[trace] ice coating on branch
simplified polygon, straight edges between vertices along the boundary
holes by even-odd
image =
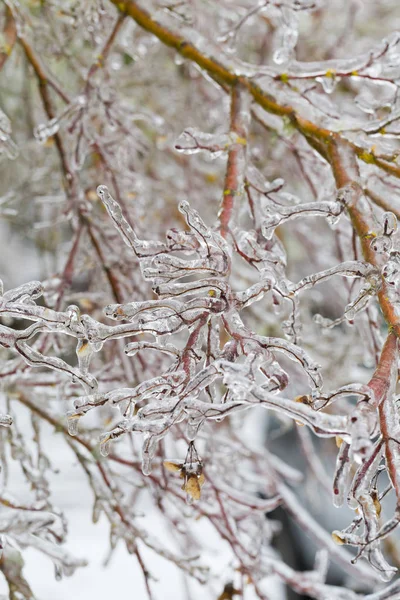
[[[210,134],[202,132],[194,128],[187,128],[178,138],[175,143],[175,149],[180,152],[189,155],[195,154],[201,152],[206,152],[213,159],[218,158],[228,151],[233,144],[245,144],[245,140],[242,140],[235,132],[231,132],[228,134]]]
[[[372,297],[380,290],[382,283],[380,278],[376,272],[372,272],[366,279],[366,283],[362,287],[358,294],[345,308],[345,317],[350,321],[354,320],[355,316],[366,308]]]
[[[14,160],[18,157],[19,153],[19,149],[11,137],[11,123],[9,119],[5,113],[0,109],[0,154],[5,153],[10,160]]]
[[[300,364],[308,375],[313,386],[319,387],[322,382],[318,367],[302,349],[282,339],[265,337],[253,334],[244,327],[237,310],[260,300],[276,281],[272,273],[263,281],[240,293],[231,291],[224,278],[230,263],[226,242],[205,224],[197,212],[186,202],[181,202],[179,206],[197,243],[190,243],[190,251],[196,250],[201,259],[175,258],[171,253],[173,247],[155,242],[158,254],[137,252],[138,242],[136,235],[123,216],[121,208],[104,186],[99,186],[98,192],[121,235],[145,265],[144,274],[158,282],[166,277],[171,283],[156,284],[155,290],[160,299],[149,301],[110,305],[106,310],[106,316],[119,320],[128,320],[130,324],[113,326],[99,325],[85,315],[80,318],[89,342],[94,348],[108,340],[145,331],[158,337],[183,331],[188,325],[190,334],[185,349],[178,351],[173,344],[160,344],[156,342],[132,342],[126,346],[126,354],[132,355],[145,349],[158,350],[172,358],[172,371],[142,383],[132,389],[118,390],[101,395],[89,396],[76,404],[76,411],[70,414],[69,419],[73,434],[80,416],[96,406],[106,403],[120,408],[125,420],[101,437],[101,453],[108,453],[111,441],[122,436],[127,431],[144,433],[143,460],[143,473],[149,474],[158,443],[175,424],[187,419],[189,439],[195,440],[207,420],[218,421],[260,403],[307,424],[320,436],[346,435],[345,419],[329,420],[327,415],[313,413],[312,409],[281,398],[273,400],[270,392],[276,393],[287,385],[288,376],[276,361],[271,361],[271,352],[283,353]],[[221,351],[214,345],[213,361],[201,368],[196,367],[197,360],[202,356],[207,323],[225,312],[231,302],[232,308],[225,325],[231,335],[245,339],[245,365],[240,365],[222,358],[231,354],[227,347]],[[219,379],[229,391],[223,402],[203,398],[204,391],[214,389]],[[346,265],[331,272],[362,276],[368,272],[362,263],[355,264],[353,271]],[[212,269],[213,278],[203,279],[213,262],[222,260],[220,267]],[[193,282],[171,284],[191,273],[197,278]],[[257,380],[261,373],[266,379],[262,387]]]
[[[322,202],[310,203],[306,203],[293,207],[280,207],[277,212],[273,211],[271,214],[267,215],[263,222],[263,235],[270,240],[277,226],[289,220],[298,218],[304,216],[325,216],[329,221],[332,224],[336,223],[344,208],[340,202],[320,201]]]
[[[339,440],[340,448],[337,456],[335,472],[333,482],[333,502],[336,507],[342,506],[344,501],[350,478],[351,463],[349,454],[350,450],[349,444],[340,439]]]
[[[399,257],[397,224],[399,35],[376,42],[375,18],[370,19],[371,38],[359,39],[363,15],[374,16],[374,6],[357,13],[354,3],[347,3],[336,20],[336,4],[310,1],[184,2],[136,2],[118,16],[103,2],[77,3],[69,12],[48,6],[61,37],[68,32],[68,43],[53,37],[73,100],[69,99],[52,73],[45,18],[30,48],[38,13],[32,10],[25,25],[23,4],[8,2],[24,45],[30,79],[43,67],[39,89],[46,115],[34,134],[40,142],[55,136],[57,144],[37,146],[17,187],[0,200],[25,216],[25,199],[35,209],[37,245],[62,238],[63,256],[51,256],[50,278],[1,292],[0,311],[2,425],[14,424],[1,435],[1,458],[20,461],[34,498],[31,505],[9,511],[33,514],[32,523],[10,518],[10,535],[22,549],[20,534],[63,542],[64,530],[54,518],[46,472],[51,468],[41,433],[41,420],[59,432],[85,473],[94,497],[93,518],[108,520],[112,551],[122,541],[141,566],[142,547],[151,549],[202,583],[209,577],[190,547],[203,558],[202,541],[191,537],[190,520],[200,517],[214,527],[232,554],[227,574],[234,590],[244,579],[244,592],[263,599],[272,574],[300,594],[328,600],[381,600],[399,592],[394,585],[367,595],[325,583],[329,557],[363,582],[389,579],[394,574],[379,548],[400,522],[385,495],[398,496],[398,401],[395,388],[396,357],[380,356],[388,319],[395,328],[399,315]],[[263,513],[281,506],[320,547],[313,570],[298,573],[268,548],[279,526]],[[334,541],[313,519],[300,500],[301,480],[313,492],[315,480],[325,483],[332,475],[335,506],[347,502],[357,512],[342,533],[333,522]],[[257,433],[263,414],[273,415],[271,443],[284,432],[299,439],[307,465],[302,474],[274,454]],[[176,534],[176,553],[152,538],[136,510],[138,496],[153,504]],[[75,568],[74,560],[52,551],[57,578]],[[33,435],[21,435],[17,406],[32,416]],[[225,580],[210,578],[209,594],[223,597]],[[353,20],[362,52],[345,53],[352,38]],[[334,543],[354,545],[363,561],[358,560]],[[45,181],[64,182],[61,190],[44,192]],[[5,505],[19,507],[20,500],[1,494]],[[157,116],[140,105],[156,102]],[[142,569],[151,592],[152,581],[145,563]],[[175,57],[164,51],[165,40],[174,49]],[[36,170],[36,159],[43,154],[46,160]]]
[[[376,272],[372,265],[359,261],[348,261],[326,270],[306,277],[296,284],[288,284],[286,292],[291,295],[310,288],[314,286],[315,284],[329,279],[335,275],[339,275],[352,278],[357,277],[364,278]]]
[[[45,124],[39,124],[34,130],[34,135],[38,142],[44,143],[51,137],[55,135],[64,124],[68,122],[75,113],[86,105],[86,100],[85,96],[78,96],[74,101],[61,112],[59,116],[52,119]]]
[[[279,43],[279,47],[275,52],[273,57],[276,64],[280,65],[286,63],[293,57],[298,38],[298,14],[289,6],[282,6],[281,13],[280,38]]]

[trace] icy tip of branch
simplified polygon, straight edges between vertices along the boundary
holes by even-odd
[[[99,197],[107,206],[107,203],[111,201],[115,202],[111,196],[107,187],[108,186],[103,185],[99,185],[96,190]]]
[[[97,194],[102,201],[106,206],[106,207],[113,206],[111,207],[118,206],[118,204],[111,195],[106,185],[99,185],[97,188]]]
[[[184,200],[180,202],[178,207],[180,212],[183,214],[187,214],[189,212],[190,208],[189,202],[185,200]]]
[[[118,222],[120,222],[122,218],[122,213],[121,208],[117,201],[112,197],[106,185],[99,185],[97,188],[97,194],[105,206],[109,214],[112,218]]]

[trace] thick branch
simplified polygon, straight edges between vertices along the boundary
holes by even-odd
[[[382,381],[377,378],[377,370],[370,383],[370,386],[374,379],[383,388],[381,401],[379,405],[379,413],[380,427],[385,447],[386,465],[388,474],[394,488],[396,495],[398,507],[400,504],[400,473],[399,469],[400,459],[400,426],[394,396],[397,380],[399,355],[397,337],[390,332],[381,354],[382,373],[379,375],[387,378],[386,386],[382,386]]]
[[[219,217],[221,234],[225,239],[229,231],[229,225],[235,204],[235,197],[239,196],[243,191],[246,161],[247,147],[247,141],[249,118],[249,106],[247,90],[238,84],[232,88],[230,127],[230,131],[237,136],[229,151],[223,196]]]
[[[357,199],[350,202],[347,208],[353,227],[359,238],[363,255],[366,261],[375,266],[379,267],[381,260],[380,256],[371,245],[371,240],[376,236],[377,222],[358,182],[359,172],[357,161],[353,148],[350,143],[344,142],[336,135],[332,135],[329,145],[328,159],[331,164],[338,190],[347,186],[353,186]],[[390,299],[390,289],[382,276],[380,289],[377,295],[382,312],[386,322],[392,329],[399,338],[400,336],[400,323],[395,305]]]
[[[248,89],[254,101],[267,111],[282,117],[288,117],[296,129],[305,136],[309,143],[325,157],[327,156],[327,147],[333,136],[349,144],[359,159],[369,164],[373,164],[394,176],[400,178],[400,167],[385,161],[375,156],[373,152],[348,141],[339,134],[333,134],[329,129],[325,129],[300,116],[293,107],[287,104],[280,104],[253,79],[242,75],[237,75],[234,70],[213,56],[207,54],[183,36],[160,23],[145,9],[140,6],[133,0],[122,2],[118,0],[110,0],[119,10],[132,18],[140,27],[156,36],[161,42],[177,51],[182,57],[195,63],[225,89],[240,84]],[[223,51],[218,49],[219,54],[223,57]]]
[[[368,385],[374,392],[375,402],[378,405],[384,400],[387,395],[389,389],[392,384],[393,378],[397,379],[398,367],[397,361],[398,363],[397,336],[392,332],[390,332],[383,347],[378,366],[377,367]]]

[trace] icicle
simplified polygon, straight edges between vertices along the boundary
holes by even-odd
[[[80,415],[78,415],[74,412],[70,411],[67,415],[67,424],[68,432],[71,436],[75,436],[78,434],[79,428],[79,421]]]
[[[325,93],[330,94],[333,92],[337,84],[341,78],[337,76],[334,70],[328,70],[323,76],[315,78],[322,86]]]
[[[340,442],[340,449],[337,457],[335,473],[333,483],[333,505],[340,508],[343,504],[345,495],[347,494],[347,489],[349,482],[351,463],[349,454],[350,454],[350,445],[339,438]]]
[[[144,440],[142,452],[142,471],[145,476],[151,475],[152,465],[152,459],[154,458],[157,446],[157,439],[155,436],[147,434]]]
[[[105,433],[100,436],[100,442],[99,446],[100,452],[103,457],[107,457],[109,455],[111,448],[111,444],[110,440],[111,438],[109,433]]]

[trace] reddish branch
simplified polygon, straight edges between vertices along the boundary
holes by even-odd
[[[377,223],[368,202],[363,201],[363,191],[358,182],[359,170],[355,153],[350,143],[344,142],[336,134],[332,134],[326,154],[331,165],[338,189],[351,185],[358,193],[358,200],[351,203],[347,208],[353,227],[359,238],[364,259],[371,264],[379,268],[382,260],[380,255],[371,247],[371,240],[376,237]],[[400,324],[395,306],[389,298],[390,291],[383,277],[381,277],[381,284],[377,296],[385,321],[395,334],[400,338]]]
[[[397,377],[398,364],[397,366],[398,351],[397,336],[392,332],[390,332],[383,347],[378,366],[377,367],[368,385],[374,392],[376,406],[386,399],[386,397],[392,381]]]
[[[400,471],[399,467],[400,463],[400,427],[398,423],[399,420],[395,403],[394,395],[397,381],[399,353],[398,348],[398,339],[392,331],[389,335],[383,348],[379,365],[372,378],[369,384],[374,390],[379,406],[379,416],[381,433],[385,446],[386,465],[389,477],[395,490],[398,506],[400,506]]]
[[[185,58],[194,62],[204,70],[225,89],[230,88],[232,92],[231,119],[231,130],[239,137],[229,151],[223,198],[219,217],[221,234],[227,237],[236,197],[241,190],[243,183],[247,135],[247,125],[242,103],[245,95],[250,93],[254,101],[267,111],[280,116],[287,116],[293,125],[307,140],[331,165],[338,189],[349,187],[353,190],[353,199],[347,208],[354,229],[359,239],[364,259],[377,268],[381,266],[381,257],[371,246],[371,239],[376,236],[377,224],[359,182],[358,159],[378,167],[396,177],[400,177],[400,167],[375,156],[373,152],[347,140],[339,134],[323,128],[302,117],[289,105],[281,105],[253,80],[243,76],[238,76],[214,57],[205,54],[178,33],[173,32],[156,21],[152,15],[132,0],[124,1],[110,0],[122,13],[105,47],[108,53],[126,13],[133,18],[141,27],[155,35],[166,45],[173,48]],[[400,325],[394,304],[390,300],[388,287],[382,277],[380,288],[377,293],[380,306],[390,331],[382,352],[379,364],[369,383],[375,395],[375,401],[378,406],[381,432],[385,448],[387,470],[400,505],[400,473],[397,468],[400,463],[398,418],[393,398],[397,379],[398,351],[397,337],[400,337]],[[70,101],[59,87],[44,71],[33,51],[25,39],[21,39],[22,46],[39,82],[39,89],[45,111],[50,120],[55,116],[49,92],[50,85],[66,102]],[[67,188],[72,197],[77,193],[76,175],[70,169],[60,133],[55,133],[54,138],[61,162]],[[85,219],[89,237],[108,279],[117,302],[121,303],[117,282],[106,262],[89,221]],[[198,336],[201,323],[192,333],[184,354],[185,370],[190,373],[190,351]],[[284,504],[289,513],[299,512],[296,501],[288,490],[284,490]],[[32,410],[40,414],[40,409],[24,399],[20,400]],[[92,66],[91,74],[100,67],[104,56]],[[77,438],[78,442],[91,451],[91,446],[83,439]],[[119,457],[111,456],[114,461],[123,462]],[[318,540],[320,536],[319,530],[313,534]],[[4,62],[0,53],[0,69]],[[107,483],[107,475],[99,466]],[[123,512],[120,517],[124,520]]]
[[[112,291],[115,301],[120,305],[123,301],[123,300],[118,281],[114,273],[108,264],[102,250],[101,246],[98,241],[93,231],[93,229],[88,219],[85,217],[85,221],[91,243],[98,257],[102,268],[106,276]]]
[[[365,188],[364,193],[371,199],[373,203],[381,208],[385,211],[389,211],[394,213],[399,220],[400,218],[400,209],[395,207],[393,202],[390,202],[369,188]]]
[[[229,231],[229,224],[234,209],[235,197],[239,196],[243,190],[246,158],[248,127],[248,113],[246,102],[247,90],[239,84],[232,87],[231,104],[230,129],[231,133],[236,134],[237,138],[231,147],[228,154],[228,159],[221,208],[219,215],[220,227],[221,234],[225,239]]]
[[[113,28],[95,62],[91,66],[88,73],[87,80],[87,87],[89,86],[92,78],[96,71],[104,66],[105,62],[116,39],[125,18],[125,15],[122,13],[117,19]]]
[[[118,0],[110,0],[121,12],[133,18],[140,27],[156,36],[161,42],[177,51],[181,56],[195,63],[225,89],[234,87],[239,83],[248,89],[254,101],[267,111],[276,115],[289,118],[294,127],[300,131],[312,145],[326,157],[324,146],[329,143],[333,135],[343,141],[347,141],[339,134],[333,134],[329,129],[325,129],[300,116],[293,107],[288,104],[280,104],[253,79],[243,75],[239,76],[232,70],[223,64],[214,56],[208,55],[203,52],[194,44],[180,34],[159,23],[152,14],[140,6],[133,0],[122,1]],[[369,164],[373,164],[400,179],[400,167],[394,164],[389,163],[376,156],[373,151],[351,142],[347,142],[359,159]]]
[[[394,400],[398,371],[398,343],[397,339],[400,335],[400,326],[395,305],[390,300],[387,285],[382,277],[381,288],[378,293],[379,303],[386,321],[389,325],[390,331],[382,352],[379,364],[369,384],[374,390],[376,401],[379,405],[379,415],[381,434],[385,445],[386,467],[395,491],[398,504],[400,505],[400,473],[399,469],[400,459],[400,428],[398,424],[398,417]],[[359,237],[364,258],[373,265],[379,266],[380,258],[371,246],[371,242],[376,226],[373,215],[360,207],[360,202],[354,202],[347,208],[354,228]],[[351,184],[357,187],[358,166],[354,154],[334,139],[330,147],[330,156],[332,168],[338,188]],[[362,196],[362,190],[360,189],[359,200]]]
[[[238,76],[214,57],[205,54],[180,34],[173,31],[156,21],[152,15],[133,0],[122,2],[110,0],[122,12],[134,19],[139,26],[153,34],[166,45],[173,48],[185,58],[194,62],[203,69],[225,89],[230,88],[236,89],[239,84],[249,91],[254,101],[267,111],[280,116],[289,118],[293,125],[307,140],[331,165],[338,189],[350,184],[360,187],[358,183],[359,173],[357,159],[375,165],[394,176],[400,177],[400,167],[389,163],[375,156],[373,152],[347,140],[339,134],[323,128],[300,116],[292,106],[286,104],[281,105],[252,79],[242,76]],[[353,226],[360,240],[364,258],[374,266],[379,266],[379,257],[369,244],[377,226],[372,214],[367,214],[355,202],[348,210]],[[382,286],[377,296],[386,322],[400,337],[400,328],[395,309],[388,297],[388,289],[383,279]],[[228,197],[226,209],[221,216],[221,225],[224,231],[229,221],[230,201]]]
[[[3,32],[2,31],[3,41],[2,45],[0,48],[0,70],[2,69],[5,63],[11,54],[17,38],[17,34],[15,21],[11,13],[10,9],[6,6],[5,15],[5,20]]]
[[[58,292],[57,299],[55,305],[55,309],[56,311],[60,310],[62,300],[64,296],[65,292],[71,285],[74,271],[75,261],[79,246],[81,238],[83,228],[83,224],[80,223],[76,232],[74,241],[73,243],[61,277],[61,281]]]

